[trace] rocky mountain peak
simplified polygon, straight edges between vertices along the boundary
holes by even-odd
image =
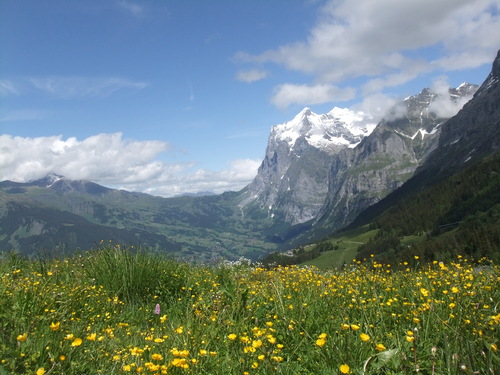
[[[361,140],[364,137],[371,133],[376,124],[370,122],[369,117],[365,114],[361,112],[355,112],[349,109],[336,107],[326,114],[316,114],[306,107],[300,112],[290,121],[274,126],[271,131],[270,142],[280,143],[285,142],[288,146],[290,150],[295,150],[297,142],[300,140],[304,141],[311,146],[326,152],[333,154],[346,147],[355,147]]]

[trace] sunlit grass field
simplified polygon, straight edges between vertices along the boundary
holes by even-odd
[[[327,271],[309,267],[265,269],[242,264],[203,266],[195,266],[163,258],[159,255],[110,244],[81,255],[62,260],[29,260],[13,255],[5,256],[0,263],[0,374],[116,374],[129,373],[162,374],[498,374],[500,367],[500,288],[500,268],[484,259],[476,264],[460,257],[450,264],[441,263],[401,265],[397,269],[371,261],[354,263],[340,270]]]

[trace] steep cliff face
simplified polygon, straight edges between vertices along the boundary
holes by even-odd
[[[463,109],[443,126],[437,151],[431,154],[424,164],[417,172],[423,178],[431,180],[448,176],[462,169],[475,160],[491,154],[500,151],[500,50],[493,64],[491,73],[475,93],[473,99],[464,105]]]
[[[420,94],[408,98],[394,108],[384,120],[380,122],[374,131],[355,148],[342,150],[336,157],[330,170],[329,179],[329,188],[325,204],[319,213],[315,223],[329,231],[338,229],[349,223],[362,211],[399,187],[413,175],[415,171],[428,157],[437,146],[443,124],[447,122],[446,113],[440,105],[459,105],[469,99],[476,89],[477,85],[463,84],[458,88],[449,90],[448,96],[444,98],[428,89],[424,89]]]
[[[363,114],[344,109],[335,108],[327,114],[319,115],[306,108],[292,120],[273,127],[269,139],[265,157],[254,180],[245,190],[240,206],[243,214],[257,210],[269,217],[281,220],[291,225],[303,223],[316,217],[326,198],[328,191],[328,175],[330,167],[336,155],[343,149],[355,147],[374,127]]]

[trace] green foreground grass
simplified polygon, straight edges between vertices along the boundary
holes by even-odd
[[[311,267],[286,267],[270,269],[234,264],[225,264],[203,267],[176,262],[151,253],[109,245],[85,254],[62,260],[29,260],[13,255],[5,256],[0,263],[0,374],[110,374],[133,373],[158,374],[406,374],[494,374],[500,367],[498,347],[500,343],[500,268],[486,260],[473,264],[461,258],[450,264],[412,265],[397,271],[378,263],[353,263],[344,269],[326,271]]]

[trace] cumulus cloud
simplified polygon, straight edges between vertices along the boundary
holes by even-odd
[[[61,136],[39,137],[34,138],[16,137],[9,135],[0,135],[0,160],[1,180],[9,180],[24,182],[41,178],[51,173],[62,175],[70,179],[87,179],[107,186],[134,191],[139,191],[162,196],[172,196],[189,192],[209,191],[219,193],[228,190],[239,190],[251,181],[257,172],[259,161],[246,159],[232,161],[223,171],[210,171],[202,169],[195,169],[195,163],[169,163],[159,160],[159,155],[169,149],[169,144],[162,141],[149,140],[145,141],[123,139],[121,132],[111,134],[99,134],[80,140],[73,137],[65,139]]]
[[[188,193],[208,192],[217,193],[222,193],[226,191],[237,191],[249,184],[256,175],[262,160],[246,159],[238,159],[230,162],[227,168],[220,171],[212,171],[204,169],[198,169],[190,168],[174,175],[169,179],[161,183],[155,182],[151,183],[142,191],[150,194],[168,197]]]
[[[355,98],[356,89],[348,88],[343,89],[330,84],[304,85],[299,85],[286,83],[278,86],[275,89],[271,101],[276,107],[283,109],[287,108],[290,104],[319,104],[336,101],[346,101]]]
[[[368,80],[363,90],[369,93],[382,91],[384,87],[400,85],[426,73],[471,68],[490,63],[500,43],[500,0],[356,0],[328,0],[321,10],[321,14],[305,40],[283,45],[256,55],[240,52],[235,55],[234,61],[259,64],[274,63],[289,69],[310,75],[314,85],[323,84],[337,85],[348,79]],[[278,99],[274,95],[273,103],[283,106],[286,101],[287,92],[278,90],[278,94],[282,93],[285,97]]]
[[[238,72],[236,78],[240,81],[250,83],[261,80],[267,77],[268,73],[266,71],[257,69],[250,69],[252,70],[247,70]]]

